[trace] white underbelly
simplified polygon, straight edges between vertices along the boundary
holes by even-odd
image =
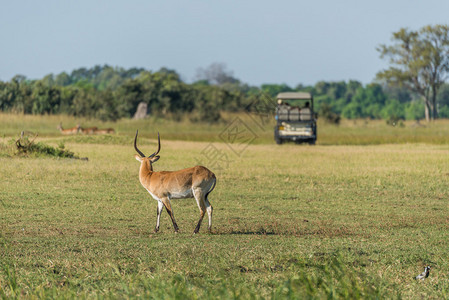
[[[171,192],[169,195],[169,197],[172,199],[189,198],[193,197],[193,194],[191,189],[188,189],[183,191]]]
[[[170,199],[191,198],[193,197],[193,193],[191,189],[188,189],[184,191],[172,192],[168,194],[168,195]],[[154,199],[158,201],[161,201],[161,199],[152,193],[147,189],[147,190]]]

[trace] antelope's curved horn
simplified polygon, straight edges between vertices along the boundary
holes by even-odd
[[[151,158],[155,156],[159,153],[161,148],[160,141],[160,136],[158,131],[158,150],[154,153],[149,156],[149,158]]]
[[[137,129],[135,138],[134,143],[134,147],[137,152],[141,157],[145,157],[145,156],[137,147],[136,143],[137,141],[138,131]]]

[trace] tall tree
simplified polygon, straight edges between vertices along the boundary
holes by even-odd
[[[227,70],[226,64],[222,63],[213,63],[205,69],[201,68],[197,69],[196,76],[196,80],[207,80],[209,84],[218,85],[222,85],[226,83],[237,83],[240,81],[233,76],[233,72]]]
[[[403,28],[393,34],[393,45],[382,45],[377,49],[380,53],[381,58],[389,58],[390,68],[382,71],[377,74],[377,78],[381,80],[385,80],[389,83],[395,85],[404,86],[422,96],[425,106],[425,116],[427,121],[438,118],[437,103],[437,97],[438,91],[444,82],[449,72],[449,26],[445,25],[429,26],[422,27],[419,31],[414,31]]]

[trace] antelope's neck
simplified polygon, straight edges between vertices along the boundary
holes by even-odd
[[[143,161],[141,164],[139,172],[139,177],[141,181],[141,182],[146,178],[152,177],[151,176],[153,172],[152,165],[147,161]]]

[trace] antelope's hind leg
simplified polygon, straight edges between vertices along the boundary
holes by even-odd
[[[205,196],[201,188],[194,188],[192,189],[194,197],[196,200],[198,207],[200,211],[200,218],[194,231],[194,235],[195,234],[199,232],[202,221],[206,212],[206,207]]]
[[[156,226],[154,230],[155,234],[156,233],[159,231],[160,225],[160,219],[162,211],[163,211],[164,205],[162,202],[163,201],[157,201],[158,204],[157,209],[157,219]]]
[[[208,222],[209,220],[208,229],[209,233],[213,232],[212,231],[211,229],[212,227],[212,218],[213,208],[207,198],[207,194],[205,197],[205,203],[208,216]]]
[[[214,176],[214,180],[211,187],[208,188],[208,192],[205,195],[204,200],[206,208],[208,215],[208,219],[209,223],[208,230],[210,234],[212,231],[212,218],[213,208],[210,203],[208,199],[209,194],[214,190],[216,184],[216,180]]]

